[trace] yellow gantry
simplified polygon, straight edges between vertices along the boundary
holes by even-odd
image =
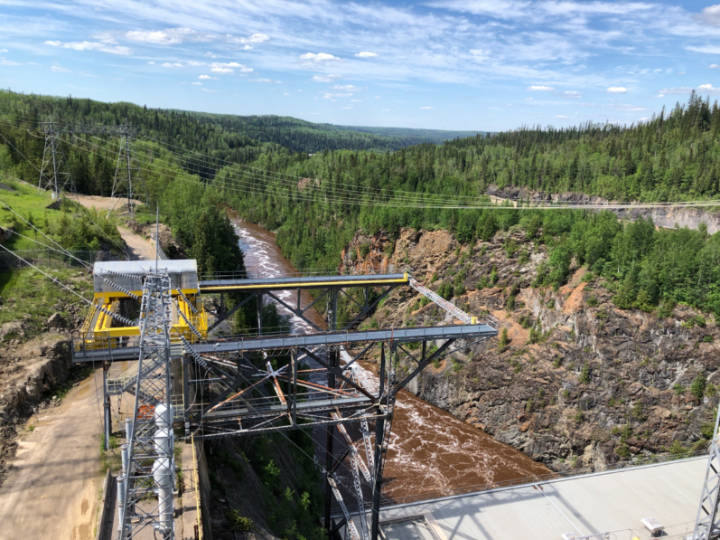
[[[141,335],[139,326],[118,326],[118,320],[109,313],[118,313],[121,300],[134,298],[126,293],[116,291],[109,292],[96,292],[89,312],[81,328],[85,347],[89,349],[113,348],[132,337]],[[173,300],[172,324],[171,329],[171,339],[182,336],[190,342],[195,342],[201,339],[206,339],[208,328],[208,315],[198,297],[199,289],[174,289],[169,292]],[[138,298],[142,295],[142,291],[129,291]],[[199,336],[191,329],[190,324],[196,330]]]

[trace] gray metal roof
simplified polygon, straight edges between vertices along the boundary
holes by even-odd
[[[94,263],[93,270],[93,275],[95,292],[113,292],[127,290],[135,291],[142,288],[142,276],[151,272],[155,272],[156,266],[156,260],[128,260],[126,261],[99,261]],[[165,271],[169,274],[173,288],[198,289],[197,264],[196,259],[179,259],[175,260],[163,259],[157,262],[157,271]]]
[[[629,540],[634,537],[645,539],[650,537],[641,520],[645,518],[654,518],[664,526],[667,538],[682,538],[693,529],[708,456],[566,478],[408,504],[384,507],[381,511],[381,526],[389,540],[443,538],[459,540],[510,539],[559,540],[566,538]]]

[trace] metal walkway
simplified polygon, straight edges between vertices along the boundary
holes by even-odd
[[[327,332],[307,335],[290,335],[247,337],[231,341],[218,341],[210,343],[197,343],[189,346],[197,354],[291,349],[298,347],[312,347],[334,345],[348,345],[361,342],[395,342],[399,343],[454,338],[458,339],[483,338],[494,337],[498,332],[493,328],[484,324],[475,324],[471,325],[463,325],[405,328],[385,330]],[[139,347],[126,347],[117,349],[84,350],[80,349],[73,350],[73,363],[79,363],[106,360],[111,357],[112,361],[129,360],[136,360],[139,353]],[[180,344],[171,348],[172,356],[180,356],[187,349]]]
[[[410,278],[408,273],[402,274],[389,274],[346,276],[323,276],[256,279],[224,279],[199,281],[199,288],[201,293],[214,293],[236,291],[264,291],[288,289],[306,289],[336,287],[346,287],[355,286],[368,287],[390,285],[401,285],[409,283]]]

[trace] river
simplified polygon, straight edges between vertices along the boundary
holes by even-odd
[[[519,451],[494,439],[483,431],[457,419],[448,413],[422,400],[410,393],[403,391],[398,395],[384,472],[383,496],[386,501],[405,502],[486,489],[494,486],[521,482],[548,476],[552,471]],[[297,271],[282,254],[272,233],[257,225],[234,219],[234,224],[249,276],[266,278],[296,275]],[[295,333],[311,331],[311,326],[293,315],[291,322]],[[373,387],[374,375],[369,370],[362,368],[358,379]],[[283,290],[281,298],[291,306],[296,303],[295,292]],[[308,313],[316,325],[325,325],[318,312]],[[311,301],[310,297],[301,297],[301,304],[306,307]]]

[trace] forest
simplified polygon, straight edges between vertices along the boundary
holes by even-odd
[[[39,162],[44,142],[32,123],[51,115],[67,124],[119,124],[127,121],[140,128],[132,147],[139,197],[160,207],[187,245],[198,246],[204,271],[226,270],[238,261],[221,252],[230,232],[228,225],[214,221],[228,205],[243,217],[276,231],[279,244],[300,270],[332,270],[337,267],[340,252],[358,231],[372,234],[383,229],[393,238],[402,227],[451,230],[462,244],[490,240],[499,231],[521,227],[550,253],[539,285],[562,286],[574,265],[586,264],[591,271],[606,278],[619,306],[663,311],[680,301],[720,315],[720,237],[701,230],[656,230],[652,222],[621,223],[613,214],[578,211],[481,210],[446,207],[482,203],[488,187],[522,187],[547,193],[576,192],[622,201],[654,201],[714,199],[720,193],[720,108],[695,95],[669,112],[663,110],[648,122],[627,127],[589,124],[567,129],[525,128],[505,133],[483,134],[438,144],[425,143],[393,150],[381,146],[368,151],[361,143],[349,149],[345,131],[324,130],[330,140],[321,152],[308,152],[312,146],[325,144],[304,128],[279,117],[257,117],[255,122],[230,117],[145,109],[127,104],[104,104],[83,100],[48,98],[0,93],[0,171],[20,177],[38,177],[27,155]],[[80,192],[107,194],[114,171],[119,141],[107,135],[59,135],[64,166]],[[220,235],[208,235],[209,225],[225,232]]]

